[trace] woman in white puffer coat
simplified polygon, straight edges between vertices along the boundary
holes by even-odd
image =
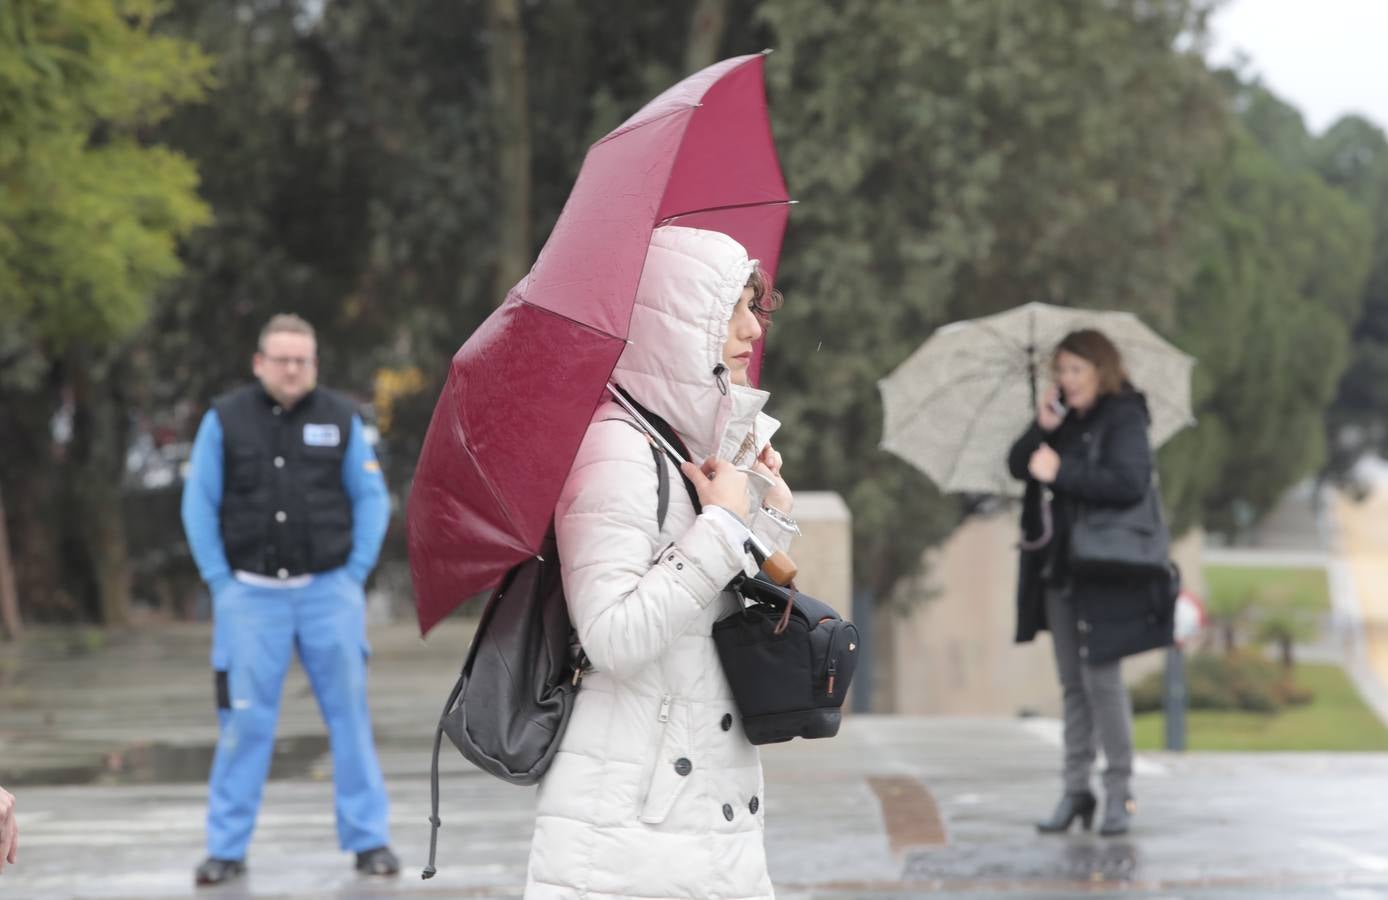
[[[773,549],[785,549],[797,531],[789,516],[792,498],[769,440],[779,423],[761,412],[768,395],[747,385],[747,371],[767,313],[779,300],[739,243],[718,232],[669,226],[654,231],[636,299],[627,345],[612,378],[640,405],[672,425],[694,463],[684,466],[704,509],[698,514],[671,462],[657,470],[648,441],[616,402],[602,403],[589,426],[557,505],[555,527],[570,615],[594,670],[585,675],[558,752],[540,787],[526,898],[708,898],[723,899],[773,897],[763,844],[765,802],[759,754],[745,735],[710,632],[714,622],[738,608],[738,596],[725,588],[739,572],[753,574],[757,564],[744,549],[748,528]],[[670,479],[669,508],[662,528],[657,526],[658,476]],[[742,470],[750,467],[766,478],[748,477]]]

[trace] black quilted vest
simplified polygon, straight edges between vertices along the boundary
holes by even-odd
[[[355,407],[347,398],[323,388],[316,388],[291,409],[284,409],[257,383],[226,393],[213,401],[223,431],[224,479],[220,519],[222,539],[231,569],[282,578],[334,569],[345,564],[352,548],[352,507],[341,475]]]

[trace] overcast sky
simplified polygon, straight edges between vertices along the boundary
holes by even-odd
[[[1256,73],[1275,94],[1299,108],[1312,132],[1320,133],[1342,115],[1356,112],[1388,130],[1388,0],[1232,0],[1214,17],[1211,62],[1230,65],[1240,51],[1248,57],[1247,72]]]

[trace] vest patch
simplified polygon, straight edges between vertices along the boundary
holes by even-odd
[[[303,433],[304,444],[308,446],[324,446],[331,447],[340,445],[340,430],[336,424],[310,424],[304,424]]]

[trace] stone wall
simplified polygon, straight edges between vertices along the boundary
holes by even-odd
[[[878,648],[890,642],[890,665],[880,669],[873,699],[874,711],[908,714],[1011,715],[1028,712],[1057,716],[1060,702],[1049,636],[1045,632],[1030,644],[1014,645],[1017,519],[1015,507],[999,513],[968,519],[943,546],[927,553],[925,575],[899,587],[911,596],[896,598],[910,613],[894,616],[883,609],[875,632]],[[1174,554],[1196,593],[1204,592],[1198,581],[1202,535],[1192,533],[1177,543]],[[1124,675],[1129,683],[1162,666],[1164,652],[1154,651],[1125,660]]]

